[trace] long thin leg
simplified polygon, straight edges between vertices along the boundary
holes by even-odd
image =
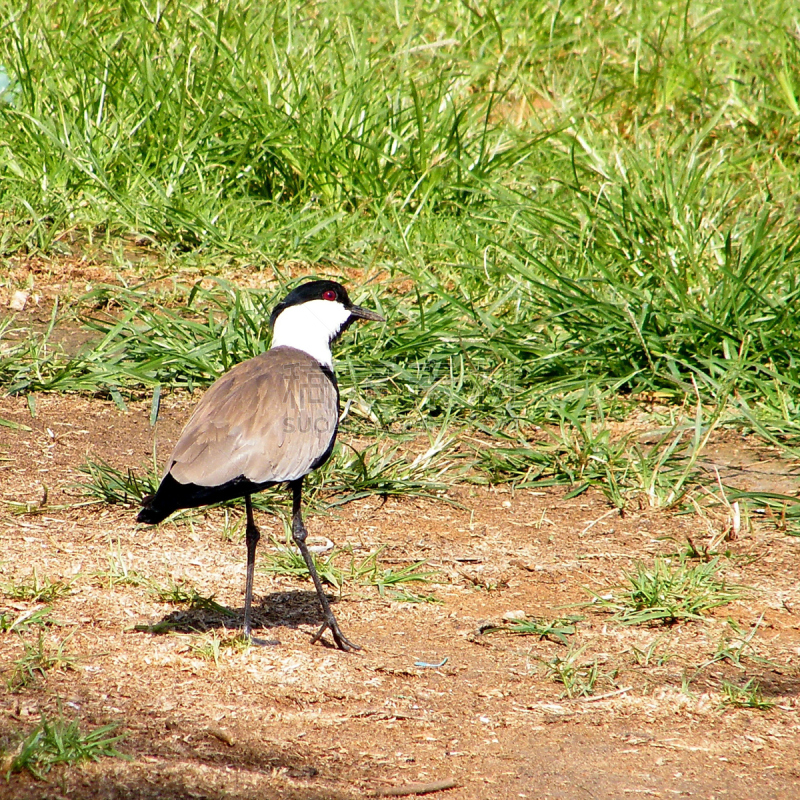
[[[256,645],[262,646],[279,644],[279,642],[271,640],[263,640],[252,637],[251,633],[252,627],[252,616],[251,609],[256,547],[260,538],[260,533],[255,523],[250,495],[245,495],[247,525],[246,523],[246,532],[247,560],[244,619],[244,636]]]
[[[256,547],[260,538],[260,533],[255,524],[250,495],[245,495],[246,511],[246,536],[247,558],[244,621],[244,637],[251,638],[251,609]]]
[[[338,648],[344,651],[361,649],[361,647],[350,641],[342,634],[324,591],[306,543],[307,534],[301,514],[302,494],[302,478],[290,483],[292,490],[293,501],[292,520],[292,535],[304,559],[312,578],[323,613],[324,621],[321,627],[312,639],[312,643],[320,639],[326,629],[330,630]]]

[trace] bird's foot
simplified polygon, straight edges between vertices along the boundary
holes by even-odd
[[[312,644],[320,640],[325,630],[330,630],[336,645],[339,649],[345,652],[362,650],[361,646],[354,643],[347,639],[341,631],[334,617],[332,617],[324,622],[312,639]]]
[[[248,644],[252,646],[262,647],[269,646],[278,646],[282,643],[276,639],[263,639],[253,636],[250,625],[246,623],[241,635],[241,639]]]

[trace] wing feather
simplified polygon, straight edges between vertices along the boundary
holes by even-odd
[[[234,367],[207,390],[177,442],[166,469],[179,483],[213,487],[242,476],[254,483],[279,482],[293,480],[307,474],[330,449],[338,424],[338,392],[331,378],[314,358],[304,352],[287,347],[277,347]]]

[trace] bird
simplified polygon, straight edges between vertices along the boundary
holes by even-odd
[[[254,520],[251,495],[270,486],[287,483],[292,495],[292,536],[309,570],[322,611],[324,622],[312,639],[315,644],[328,629],[341,651],[361,650],[343,634],[329,604],[306,543],[307,533],[302,515],[302,490],[304,477],[327,462],[333,450],[339,423],[339,393],[330,345],[356,320],[386,321],[380,314],[353,304],[344,286],[331,280],[314,280],[295,287],[273,310],[269,321],[273,332],[271,348],[237,365],[219,378],[203,395],[175,445],[155,494],[143,496],[137,522],[157,524],[177,510],[245,497],[247,557],[243,636],[253,644],[268,644],[252,636],[252,595],[256,547],[261,534]]]

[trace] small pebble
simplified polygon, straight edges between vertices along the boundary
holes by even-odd
[[[9,308],[14,311],[23,311],[29,298],[29,293],[21,290],[14,291],[14,293],[9,303]]]

